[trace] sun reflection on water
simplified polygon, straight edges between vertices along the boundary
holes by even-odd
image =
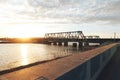
[[[22,59],[21,64],[23,65],[27,65],[28,63],[28,46],[24,44],[22,44],[21,47],[21,55]]]

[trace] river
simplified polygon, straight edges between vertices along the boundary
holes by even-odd
[[[67,56],[78,53],[82,52],[81,51],[81,49],[70,46],[67,47],[61,46],[48,45],[42,44],[0,44],[0,71],[6,70],[8,69],[15,68],[20,66],[24,66],[32,63],[44,61],[50,60],[62,57]]]

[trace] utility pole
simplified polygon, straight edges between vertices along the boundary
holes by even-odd
[[[116,37],[116,33],[114,31],[114,40]]]
[[[116,33],[114,31],[114,43],[116,38]]]

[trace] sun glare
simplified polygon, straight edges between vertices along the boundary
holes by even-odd
[[[30,38],[23,37],[18,39],[22,42],[30,41],[32,39]]]
[[[28,53],[27,50],[28,52],[27,48],[28,46],[24,44],[22,45],[21,46],[21,54],[22,60],[21,64],[23,65],[27,65],[28,63],[28,58],[27,60],[28,56]]]
[[[46,32],[47,32],[47,28],[45,27],[43,26],[45,25],[39,24],[19,24],[15,25],[11,25],[9,26],[13,28],[8,28],[7,32],[8,36],[8,37],[17,38],[25,38],[28,39],[26,38],[37,37],[43,37]]]

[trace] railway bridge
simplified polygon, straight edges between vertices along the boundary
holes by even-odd
[[[73,46],[76,46],[77,44],[78,42],[80,47],[81,46],[83,45],[84,42],[84,44],[88,42],[87,41],[86,38],[82,32],[83,31],[73,31],[71,32],[66,32],[52,33],[46,33],[45,36],[45,43],[49,44],[53,43],[55,45],[62,45],[63,42],[64,44],[64,46],[68,46],[68,42],[77,42],[77,43],[73,43]]]
[[[63,42],[64,44],[64,46],[68,46],[68,42],[74,42],[73,45],[73,46],[77,46],[77,42],[79,45],[79,47],[86,46],[88,46],[90,42],[91,43],[96,43],[103,44],[112,42],[116,42],[120,41],[120,39],[117,39],[113,38],[115,39],[109,38],[100,38],[99,36],[95,35],[89,36],[85,36],[82,31],[73,31],[69,32],[64,32],[50,33],[46,33],[45,36],[44,43],[49,44],[53,43],[53,45],[62,45]]]

